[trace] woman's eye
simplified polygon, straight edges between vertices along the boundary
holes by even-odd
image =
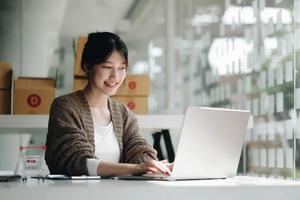
[[[109,66],[103,66],[103,68],[107,69],[111,69],[113,67]]]
[[[119,68],[120,70],[124,70],[125,68],[125,66]]]

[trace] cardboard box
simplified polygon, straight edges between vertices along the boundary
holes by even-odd
[[[77,42],[76,53],[74,69],[74,76],[77,77],[85,77],[87,76],[86,73],[82,70],[81,65],[81,60],[83,51],[85,44],[87,41],[87,37],[84,37],[80,36],[79,38],[78,36]]]
[[[116,93],[116,95],[129,96],[148,96],[149,94],[149,86],[150,80],[148,75],[127,75],[124,81],[124,82],[119,88]]]
[[[115,95],[118,96],[148,96],[149,94],[149,76],[147,75],[127,75],[123,83],[118,89]],[[88,80],[83,78],[75,78],[74,81],[73,86],[73,90],[75,91],[83,89],[87,83]]]
[[[50,108],[52,102],[55,97],[55,80],[48,78],[20,78],[15,80],[14,84],[13,113],[16,114],[49,114]]]
[[[81,78],[75,78],[73,82],[73,91],[82,90],[86,85],[88,81],[87,79]]]
[[[12,73],[12,65],[10,63],[6,62],[4,62],[0,61],[0,89],[11,89]]]
[[[142,97],[128,96],[113,96],[112,99],[120,103],[122,103],[126,105],[128,107],[136,114],[147,114],[148,112],[148,99],[146,96]]]
[[[11,90],[9,89],[0,89],[0,114],[10,114],[11,106]]]

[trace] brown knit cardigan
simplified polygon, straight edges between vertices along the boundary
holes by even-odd
[[[88,103],[83,92],[81,90],[73,93],[56,98],[52,103],[49,118],[48,131],[46,144],[47,148],[45,155],[45,159],[51,174],[84,175],[88,175],[87,164],[87,158],[95,158],[94,130],[93,123]],[[156,152],[140,135],[137,119],[130,109],[123,105],[115,102],[109,98],[108,103],[113,125],[113,129],[118,141],[121,154],[120,159],[120,163],[140,163],[151,160],[157,160],[156,156]]]

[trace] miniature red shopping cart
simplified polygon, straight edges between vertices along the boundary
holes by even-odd
[[[47,148],[47,146],[43,145],[45,146],[20,146],[20,150],[22,158],[22,165],[23,163],[22,170],[22,178],[25,179],[30,178],[28,177],[36,176],[38,177],[43,175],[42,173],[44,161],[44,157],[45,151]]]

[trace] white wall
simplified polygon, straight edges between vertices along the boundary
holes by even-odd
[[[61,95],[72,91],[73,79],[73,70],[74,60],[72,40],[79,35],[85,35],[90,32],[95,31],[114,31],[117,27],[118,21],[125,15],[134,0],[100,0],[91,0],[87,1],[77,0],[1,0],[0,13],[0,60],[11,62],[13,65],[14,77],[22,76],[37,77],[53,77],[58,67],[60,72],[60,84],[57,89],[57,95]],[[18,156],[18,148],[22,141],[27,145],[30,139],[30,135],[18,134],[7,134],[0,132],[0,170],[14,170]]]
[[[21,62],[21,52],[20,48],[21,40],[21,30],[20,32],[21,24],[21,15],[20,11],[21,7],[21,0],[13,1],[5,0],[1,1],[0,14],[0,60],[4,61],[8,61],[12,63],[14,67],[14,73],[19,74],[20,70]]]
[[[62,21],[67,3],[67,0],[54,1],[38,0],[28,0],[22,3],[22,43],[21,47],[22,51],[22,63],[21,74],[24,76],[45,77],[49,76],[49,71],[51,67],[57,67],[58,63],[58,54],[55,55],[55,51],[59,48],[60,26],[61,28]]]

